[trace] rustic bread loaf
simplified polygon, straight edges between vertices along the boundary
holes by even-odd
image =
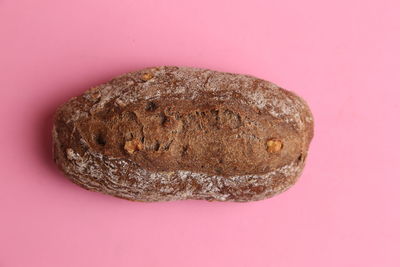
[[[223,201],[253,201],[270,197],[285,190],[295,183],[303,168],[309,145],[313,135],[313,120],[310,110],[302,99],[270,82],[250,76],[186,67],[155,67],[125,74],[87,91],[82,95],[71,99],[57,110],[54,121],[53,136],[54,159],[59,168],[75,183],[91,191],[97,191],[131,200],[142,201],[161,201],[191,199],[199,199]]]

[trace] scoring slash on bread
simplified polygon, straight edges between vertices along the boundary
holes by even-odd
[[[298,96],[270,82],[246,75],[227,73],[197,68],[164,66],[146,69],[121,75],[104,84],[95,87],[59,107],[54,117],[53,138],[53,157],[59,169],[75,183],[86,189],[136,201],[163,201],[193,199],[216,201],[234,201],[243,202],[265,199],[284,191],[294,184],[303,170],[310,142],[313,136],[313,117],[306,103]]]

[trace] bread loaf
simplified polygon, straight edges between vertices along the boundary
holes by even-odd
[[[270,82],[246,75],[226,73],[203,69],[183,67],[155,67],[125,74],[87,91],[82,95],[71,99],[57,110],[54,120],[53,135],[54,160],[60,169],[75,183],[91,191],[96,191],[135,201],[162,201],[192,199],[223,201],[253,201],[270,197],[285,190],[295,183],[304,166],[309,145],[313,135],[313,119],[307,104],[299,97]]]

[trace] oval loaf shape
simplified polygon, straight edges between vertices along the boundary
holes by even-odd
[[[125,74],[87,91],[82,95],[71,99],[57,110],[54,121],[53,134],[54,159],[59,168],[75,183],[91,191],[96,191],[131,200],[142,201],[161,201],[191,199],[200,199],[222,201],[253,201],[270,197],[285,190],[295,183],[304,166],[309,145],[313,135],[313,117],[307,105],[300,97],[270,82],[246,75],[226,73],[203,69],[183,67],[155,67]]]

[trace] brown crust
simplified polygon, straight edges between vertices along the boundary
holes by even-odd
[[[76,183],[90,190],[102,192],[131,200],[154,201],[185,199],[201,199],[227,201],[247,201],[263,199],[285,190],[294,183],[302,170],[313,133],[313,120],[310,110],[301,98],[269,82],[251,76],[218,72],[204,69],[177,67],[158,67],[125,74],[89,90],[82,95],[72,99],[58,109],[55,117],[53,130],[54,158],[60,169]]]

